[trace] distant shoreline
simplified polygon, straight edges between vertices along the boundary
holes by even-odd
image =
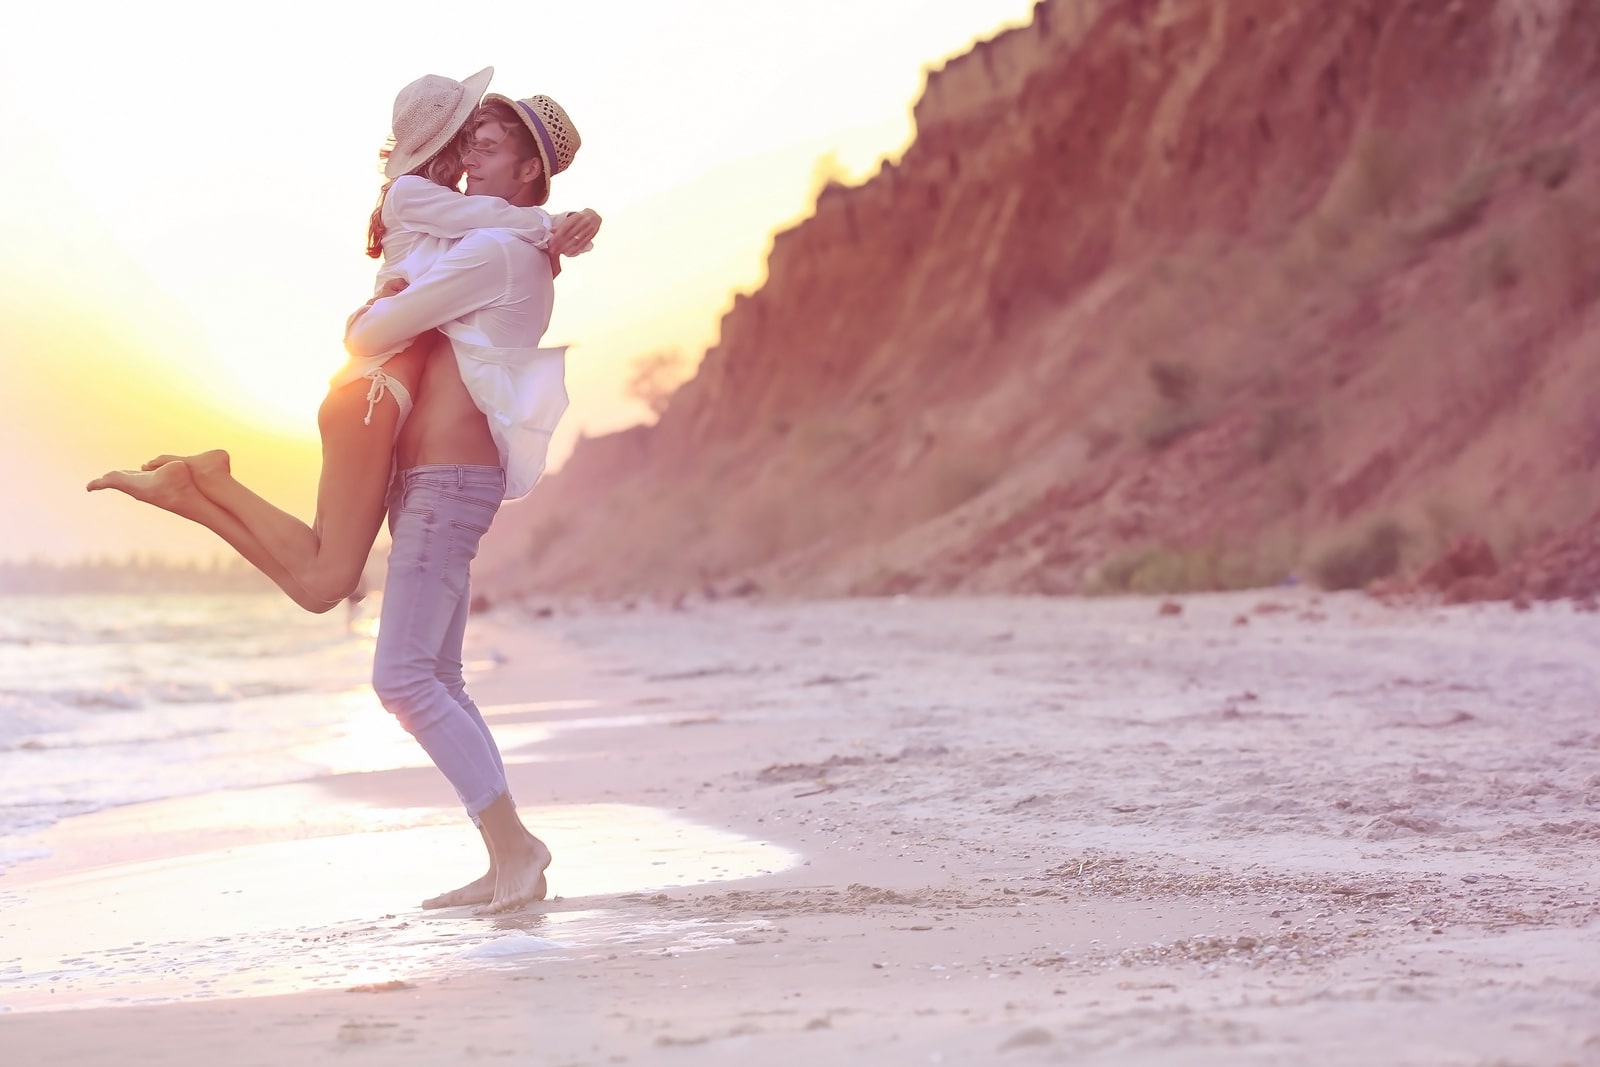
[[[36,560],[21,563],[0,561],[0,595],[217,594],[266,593],[275,589],[267,578],[242,561],[182,561],[133,557],[121,560],[107,559],[66,563]]]

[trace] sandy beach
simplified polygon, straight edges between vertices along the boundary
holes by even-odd
[[[525,819],[553,845],[552,900],[507,918],[418,910],[419,899],[481,873],[481,850],[442,779],[426,764],[137,805],[67,820],[43,835],[51,856],[15,867],[0,883],[0,971],[44,976],[8,990],[0,1037],[7,1065],[368,1063],[727,1064],[1077,1063],[1600,1064],[1600,617],[1567,604],[1386,607],[1363,596],[1273,590],[1177,599],[917,599],[495,610],[468,629],[475,693],[502,739]],[[375,717],[373,745],[392,745],[393,723]]]

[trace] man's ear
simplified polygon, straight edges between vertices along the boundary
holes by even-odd
[[[530,159],[525,161],[520,165],[517,177],[519,184],[525,185],[537,181],[542,174],[542,160],[536,155]]]

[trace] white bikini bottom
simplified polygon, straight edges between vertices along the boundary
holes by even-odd
[[[373,412],[377,403],[386,392],[393,398],[399,410],[394,432],[397,439],[402,428],[413,407],[413,399],[407,387],[399,379],[387,374],[381,367],[363,376],[371,382],[367,395],[368,408],[363,421],[366,426],[371,424]]]

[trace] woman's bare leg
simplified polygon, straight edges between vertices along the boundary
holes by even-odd
[[[116,489],[140,500],[201,524],[216,533],[250,563],[272,580],[300,607],[315,613],[326,612],[339,601],[324,601],[308,593],[237,518],[207,498],[199,490],[187,465],[178,460],[151,471],[112,471],[88,484],[88,490]]]
[[[236,519],[309,595],[332,604],[346,597],[358,584],[384,516],[392,464],[393,444],[399,410],[393,398],[385,395],[372,407],[370,424],[366,423],[368,381],[361,380],[330,391],[319,412],[323,454],[316,519],[311,526],[271,504],[233,478],[227,453],[219,450],[188,457],[159,456],[145,466],[153,470],[177,460],[187,464],[201,493]],[[384,370],[415,395],[424,359],[433,351],[437,336],[431,333],[385,364]]]

